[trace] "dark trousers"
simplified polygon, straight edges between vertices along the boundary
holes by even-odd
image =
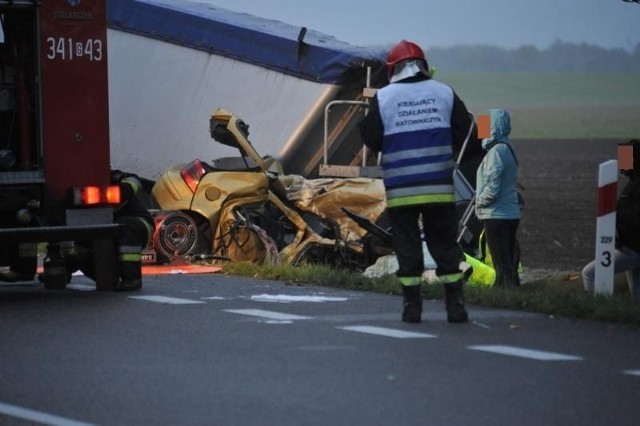
[[[124,280],[129,279],[139,279],[142,275],[142,251],[148,243],[150,237],[149,230],[153,229],[153,226],[147,219],[133,216],[116,217],[116,222],[122,225],[120,234],[118,240],[120,278]]]
[[[393,247],[399,263],[399,269],[396,275],[400,277],[420,277],[424,271],[424,262],[420,224],[421,215],[424,232],[424,238],[430,253],[437,265],[436,276],[460,273],[459,265],[463,258],[463,252],[457,241],[458,222],[454,203],[434,203],[423,205],[388,209],[393,236]]]
[[[518,270],[518,266],[520,261],[516,237],[519,220],[488,219],[483,221],[485,237],[496,273],[495,286],[516,286],[520,285]]]

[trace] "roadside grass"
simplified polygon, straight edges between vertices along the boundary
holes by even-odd
[[[624,282],[624,275],[617,276],[613,296],[592,295],[584,290],[580,279],[567,280],[565,276],[531,282],[514,289],[474,286],[468,285],[465,290],[466,303],[482,306],[534,312],[553,316],[616,323],[640,325],[640,304],[636,304],[631,298]],[[400,295],[400,288],[394,276],[368,278],[361,274],[335,269],[322,265],[306,265],[295,267],[284,265],[258,265],[243,262],[223,264],[224,273],[237,276],[283,281],[292,285],[314,285],[360,291],[365,291],[396,295]],[[422,289],[423,297],[427,299],[444,300],[444,291],[441,285],[423,284]]]

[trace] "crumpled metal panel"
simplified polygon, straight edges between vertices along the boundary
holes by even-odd
[[[302,176],[292,175],[285,177],[289,180],[285,183],[289,200],[293,201],[300,209],[312,212],[324,218],[333,220],[340,225],[341,237],[346,241],[356,241],[365,235],[366,231],[360,227],[342,211],[343,206],[374,223],[379,219],[386,207],[384,187],[381,179],[361,178],[344,178],[306,179]]]

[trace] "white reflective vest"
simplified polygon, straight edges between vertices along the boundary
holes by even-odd
[[[449,86],[432,79],[408,83],[393,83],[379,90],[377,94],[381,117],[384,127],[384,135],[382,153],[382,166],[388,208],[429,203],[455,201],[453,182],[453,160],[451,120],[454,98],[453,90]]]

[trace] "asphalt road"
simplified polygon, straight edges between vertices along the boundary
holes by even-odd
[[[520,425],[635,425],[640,414],[640,341],[637,327],[564,319],[528,313],[469,306],[470,324],[447,324],[442,301],[426,301],[422,324],[407,324],[400,322],[400,297],[213,274],[148,276],[140,293],[96,293],[85,277],[77,277],[66,291],[45,291],[40,284],[0,285],[0,425],[46,424],[55,425],[97,424],[102,425]]]

